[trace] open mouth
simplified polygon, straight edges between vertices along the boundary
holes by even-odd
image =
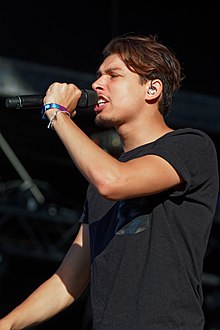
[[[99,111],[103,110],[103,109],[108,102],[109,104],[109,101],[105,96],[101,95],[99,95],[99,98],[97,104],[94,109],[96,112]]]

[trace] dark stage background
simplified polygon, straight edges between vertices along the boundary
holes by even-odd
[[[47,8],[34,2],[25,4],[19,3],[14,4],[8,3],[1,4],[0,21],[0,99],[10,95],[45,93],[48,85],[55,80],[76,82],[81,88],[89,88],[94,78],[102,49],[112,37],[129,32],[158,35],[158,39],[172,48],[181,61],[185,76],[179,98],[175,101],[173,114],[168,119],[173,127],[192,126],[203,129],[213,138],[219,156],[220,150],[220,96],[219,77],[220,71],[219,60],[220,56],[219,41],[219,11],[216,2],[196,3],[183,1],[175,3],[160,1],[154,2],[138,0],[132,3],[123,0],[103,1],[96,0],[65,3],[50,4]],[[19,303],[41,283],[52,274],[58,266],[76,234],[80,215],[87,187],[87,183],[72,163],[66,151],[55,134],[46,128],[46,123],[41,120],[39,110],[6,110],[1,102],[0,109],[0,264],[0,316],[4,315]],[[220,330],[220,271],[219,267],[220,233],[220,222],[218,207],[204,264],[204,308],[207,321],[206,330]],[[86,330],[89,317],[89,311],[87,303],[89,292],[89,287],[84,294],[73,306],[51,320],[34,328],[41,330],[67,330],[71,329]],[[114,132],[101,130],[95,126],[92,113],[86,111],[75,116],[79,126],[93,139],[109,152],[116,156],[120,151],[120,146]]]

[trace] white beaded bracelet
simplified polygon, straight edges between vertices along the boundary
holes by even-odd
[[[47,127],[50,129],[54,129],[53,123],[55,119],[56,120],[59,113],[62,113],[69,116],[70,117],[71,115],[69,111],[65,110],[63,110],[57,109],[56,111],[50,119],[49,123]]]

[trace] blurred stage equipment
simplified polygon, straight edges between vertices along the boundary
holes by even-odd
[[[0,132],[0,147],[3,151],[19,175],[22,180],[16,180],[0,183],[0,250],[2,254],[17,256],[22,256],[33,257],[57,262],[61,260],[69,247],[78,230],[78,221],[80,214],[80,210],[70,208],[58,204],[54,202],[53,195],[47,182],[40,182],[36,183],[31,177]]]

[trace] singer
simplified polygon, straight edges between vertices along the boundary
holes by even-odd
[[[203,261],[216,207],[219,185],[219,179],[216,149],[210,137],[201,130],[193,128],[174,128],[167,125],[165,120],[172,103],[173,96],[180,88],[183,75],[179,61],[171,50],[152,36],[128,34],[112,39],[105,48],[97,74],[97,79],[91,86],[98,96],[98,102],[94,107],[96,124],[106,128],[113,127],[120,136],[123,147],[123,153],[116,159],[92,141],[74,122],[74,114],[82,92],[75,84],[54,82],[48,89],[43,100],[43,113],[47,116],[49,123],[48,127],[54,129],[75,164],[89,183],[87,195],[80,220],[80,229],[77,236],[57,271],[24,301],[0,320],[0,330],[19,330],[42,322],[52,317],[76,301],[90,282],[91,293],[91,330],[163,330],[167,329],[182,330],[203,330],[204,324],[202,281]]]

